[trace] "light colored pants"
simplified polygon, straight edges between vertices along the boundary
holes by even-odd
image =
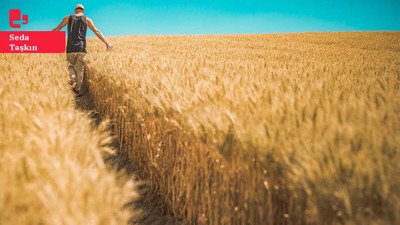
[[[82,52],[75,52],[73,53],[66,53],[67,55],[67,60],[69,64],[68,67],[69,74],[71,79],[75,79],[76,81],[75,91],[80,91],[82,86],[84,73],[86,58],[86,53]]]

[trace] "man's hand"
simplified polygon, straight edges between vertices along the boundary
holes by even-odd
[[[111,51],[113,50],[113,46],[108,42],[100,31],[94,26],[93,21],[89,18],[87,17],[86,19],[87,25],[96,35],[98,38],[106,44],[106,47],[107,51]]]
[[[106,43],[106,44],[107,51],[111,51],[115,48],[109,43]]]

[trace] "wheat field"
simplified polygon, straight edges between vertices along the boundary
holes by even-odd
[[[121,36],[108,38],[116,49],[109,53],[98,39],[89,38],[86,72],[89,93],[98,112],[112,123],[112,131],[120,145],[119,157],[136,170],[139,177],[150,183],[158,197],[157,204],[183,224],[400,224],[400,218],[400,47],[400,32],[331,32],[325,33],[294,33],[290,34]],[[133,182],[104,164],[103,157],[115,152],[109,147],[112,137],[105,122],[98,128],[93,127],[89,115],[76,109],[72,92],[68,83],[65,54],[0,54],[0,224],[127,224],[142,213],[123,206],[137,197]]]
[[[129,201],[133,200],[137,195],[133,188],[133,182],[107,168],[103,161],[103,156],[113,154],[113,150],[107,145],[111,142],[111,137],[104,123],[97,129],[92,128],[91,121],[87,114],[76,110],[72,92],[68,84],[68,76],[66,70],[65,54],[0,54],[0,213],[0,224],[8,225],[21,225],[25,224],[34,225],[73,225],[80,224],[95,225],[126,224],[135,213],[123,206]]]
[[[400,168],[399,164],[400,124],[400,32],[339,32],[334,33],[311,33],[232,35],[124,36],[108,38],[116,48],[113,52],[106,52],[102,43],[95,39],[89,39],[87,74],[91,95],[99,112],[112,120],[124,155],[136,169],[141,177],[150,181],[160,197],[160,204],[185,224],[400,224]]]

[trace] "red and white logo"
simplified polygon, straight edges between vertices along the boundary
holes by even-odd
[[[65,52],[65,31],[17,31],[0,31],[0,53],[61,53]],[[21,25],[25,25],[28,24],[28,15],[21,15],[21,9],[9,9],[9,24],[11,28],[21,28]]]
[[[21,28],[21,24],[18,23],[21,21],[21,13],[20,9],[10,9],[9,12],[9,24],[11,28]],[[28,22],[28,15],[22,15],[22,24],[27,24]],[[14,22],[19,21],[16,23]]]

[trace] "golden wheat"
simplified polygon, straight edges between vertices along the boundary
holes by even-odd
[[[304,224],[367,223],[390,224],[400,223],[400,169],[399,165],[400,121],[400,32],[340,32],[333,33],[173,36],[130,36],[109,38],[116,48],[111,54],[105,51],[99,41],[89,39],[89,58],[88,73],[91,94],[99,111],[114,120],[115,130],[126,155],[144,178],[151,181],[163,201],[177,217],[186,223],[231,224]]]
[[[125,203],[136,195],[132,190],[133,184],[116,178],[116,174],[105,167],[102,156],[112,150],[107,146],[110,141],[110,136],[105,130],[104,125],[96,130],[92,128],[88,116],[74,109],[73,95],[67,83],[68,79],[66,68],[65,54],[0,54],[0,212],[0,224],[50,224],[127,224],[130,216],[129,210],[123,208]]]

